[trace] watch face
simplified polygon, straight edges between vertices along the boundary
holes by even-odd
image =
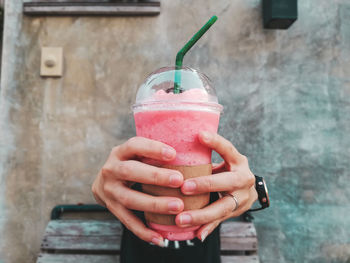
[[[266,201],[265,199],[264,201],[265,198],[263,198],[263,200],[262,201],[268,205],[265,207],[269,207],[270,205],[270,203],[268,191],[265,180],[262,178],[264,188],[266,196]]]

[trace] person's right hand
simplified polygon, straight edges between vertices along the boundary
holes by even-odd
[[[140,137],[133,137],[123,144],[113,148],[106,162],[100,171],[92,186],[92,191],[97,202],[108,209],[132,232],[137,236],[145,241],[154,243],[162,247],[163,243],[163,239],[161,235],[145,226],[141,220],[133,214],[132,210],[144,211],[161,214],[178,214],[183,210],[184,206],[182,199],[174,197],[159,197],[153,196],[131,189],[130,186],[136,182],[155,185],[177,188],[183,184],[183,176],[179,171],[152,166],[138,161],[140,158],[147,157],[155,160],[168,161],[173,160],[176,155],[176,151],[171,147],[160,142]]]

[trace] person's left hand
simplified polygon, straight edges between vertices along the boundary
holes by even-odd
[[[227,140],[220,135],[202,131],[199,135],[199,139],[202,144],[216,151],[225,160],[221,163],[213,166],[213,175],[203,176],[186,180],[180,189],[184,194],[189,195],[211,192],[217,192],[221,193],[222,198],[211,204],[201,209],[186,211],[179,213],[176,217],[176,224],[181,227],[185,227],[201,225],[200,229],[197,232],[197,237],[203,242],[206,237],[222,222],[227,219],[232,217],[236,217],[248,210],[257,199],[257,193],[255,189],[255,177],[250,170],[247,157],[239,153],[235,147]],[[236,208],[236,201],[230,196],[224,194],[230,194],[236,197],[239,204]]]

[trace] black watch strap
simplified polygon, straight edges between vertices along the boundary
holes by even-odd
[[[255,186],[258,196],[258,200],[261,206],[262,207],[248,210],[248,212],[251,212],[261,210],[266,208],[269,207],[270,203],[268,193],[267,187],[263,177],[262,177],[255,175],[256,180],[255,182]]]

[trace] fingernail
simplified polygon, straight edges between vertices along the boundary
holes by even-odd
[[[202,139],[206,142],[210,142],[211,138],[212,140],[212,135],[208,132],[202,132]]]
[[[160,238],[154,237],[154,239],[153,237],[151,241],[154,245],[155,244],[161,247],[164,247],[164,243],[162,238]]]
[[[201,241],[204,242],[208,234],[208,231],[203,231],[201,234]]]
[[[183,190],[187,192],[193,192],[196,188],[196,183],[194,181],[188,180],[190,181],[185,181],[183,185]]]
[[[163,159],[164,159],[168,160],[173,158],[174,157],[176,153],[174,149],[167,147],[163,147],[162,151]]]
[[[180,217],[180,224],[183,225],[190,224],[192,220],[192,217],[188,214],[182,214]]]
[[[175,212],[179,211],[181,205],[178,201],[174,200],[172,202],[171,200],[168,204],[168,208],[170,212],[171,211]]]
[[[180,185],[182,181],[182,176],[178,174],[172,174],[169,178],[169,182],[171,186],[180,186]]]

